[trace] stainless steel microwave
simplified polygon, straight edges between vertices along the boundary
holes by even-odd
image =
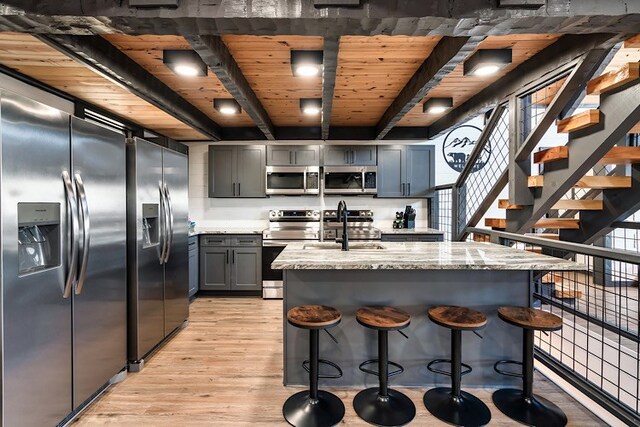
[[[267,166],[266,171],[266,194],[271,195],[310,195],[319,194],[319,167],[315,166],[298,167],[296,166]]]
[[[332,166],[330,167],[324,167],[324,194],[377,194],[377,166]]]

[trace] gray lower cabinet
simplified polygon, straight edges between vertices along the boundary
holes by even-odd
[[[373,145],[364,146],[333,146],[329,145],[324,147],[323,153],[324,155],[323,165],[330,166],[354,165],[363,166],[375,166],[377,163],[377,147]]]
[[[444,240],[442,234],[432,234],[428,233],[422,234],[387,234],[383,233],[381,236],[381,241],[384,242],[441,242]]]
[[[188,252],[189,266],[189,297],[193,296],[197,293],[199,285],[199,268],[198,270],[199,260],[198,236],[189,236],[188,246],[189,250]]]
[[[320,147],[317,145],[280,146],[273,145],[269,145],[267,148],[267,155],[266,164],[269,166],[319,166],[320,162]]]
[[[248,198],[259,197],[266,197],[266,187],[265,183],[266,175],[265,145],[247,145],[243,146],[210,146],[208,157],[209,171],[208,182],[209,198],[244,197]]]
[[[200,260],[200,290],[217,291],[260,291],[262,286],[261,267],[261,237],[250,235],[236,235],[232,236],[222,235],[207,235],[201,237]]]
[[[415,198],[425,197],[429,195],[430,189],[434,185],[435,175],[435,147],[431,145],[394,145],[390,146],[379,146],[378,151],[378,197]]]

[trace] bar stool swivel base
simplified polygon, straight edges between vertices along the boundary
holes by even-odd
[[[472,394],[460,390],[458,398],[454,396],[452,388],[446,387],[437,387],[426,392],[423,398],[424,403],[429,412],[437,418],[448,423],[461,426],[472,427],[478,427],[488,425],[491,419],[491,412],[483,402]]]
[[[566,425],[568,421],[566,416],[560,408],[548,400],[536,395],[527,398],[523,395],[523,391],[518,389],[500,389],[493,393],[493,402],[499,410],[510,418],[524,424],[534,426],[557,427],[562,427]]]
[[[345,412],[345,407],[342,401],[335,395],[326,391],[318,390],[316,399],[312,399],[310,395],[310,389],[296,393],[288,398],[283,407],[283,413],[284,417],[288,423],[297,427],[329,427],[337,425],[343,419]]]
[[[381,395],[379,387],[373,387],[359,392],[355,397],[353,403],[354,408],[359,417],[371,424],[381,426],[400,426],[405,425],[412,421],[416,414],[416,408],[412,401],[405,395],[393,389],[387,389],[386,396]]]

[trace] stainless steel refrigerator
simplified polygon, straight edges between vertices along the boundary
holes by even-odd
[[[2,282],[2,426],[54,426],[79,409],[105,387],[113,377],[126,367],[126,225],[125,140],[124,136],[13,93],[2,91],[0,95],[1,169],[0,177],[1,229],[0,245],[1,253],[0,275]]]
[[[188,287],[188,160],[187,156],[159,146],[139,138],[128,140],[127,150],[128,270],[128,354],[130,371],[142,370],[145,357],[189,317]]]

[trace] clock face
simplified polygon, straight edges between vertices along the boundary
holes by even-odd
[[[470,125],[462,125],[449,132],[445,138],[442,149],[444,158],[450,168],[460,173],[464,168],[471,153],[475,147],[475,145],[482,132],[480,128]],[[476,172],[484,167],[488,161],[491,155],[491,146],[489,141],[483,149],[476,163],[472,172]]]

